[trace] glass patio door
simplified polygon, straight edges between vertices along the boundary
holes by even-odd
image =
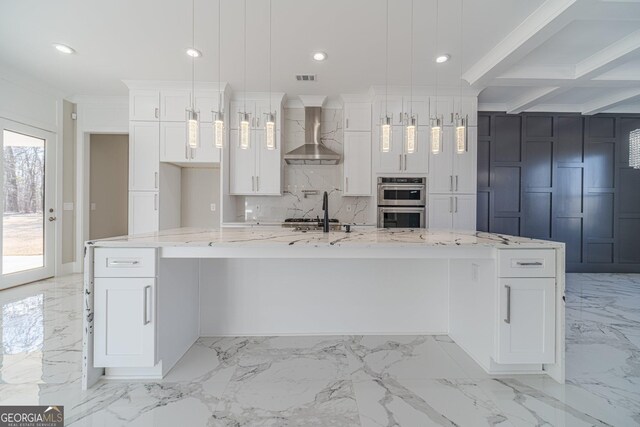
[[[0,225],[0,253],[2,260],[0,264],[0,289],[51,277],[55,271],[55,223],[56,219],[55,204],[55,141],[51,133],[7,120],[0,119],[0,173],[3,185],[2,199],[0,203],[3,215]]]

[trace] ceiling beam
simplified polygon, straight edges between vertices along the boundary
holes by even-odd
[[[633,101],[637,98],[640,98],[640,88],[633,88],[619,91],[602,96],[582,105],[582,114],[587,115],[593,115],[622,104]]]
[[[575,79],[590,79],[610,70],[627,61],[629,57],[640,51],[640,30],[637,30],[603,49],[588,57],[576,64],[575,69]]]
[[[463,78],[471,85],[486,87],[487,83],[504,72],[523,58],[534,49],[543,43],[574,19],[578,0],[546,0],[539,8],[530,15],[517,27],[468,70],[463,74]]]
[[[544,102],[569,89],[568,88],[560,87],[541,87],[539,88],[535,88],[522,96],[518,99],[511,103],[507,104],[507,113],[512,114],[517,114],[527,110],[536,105]]]

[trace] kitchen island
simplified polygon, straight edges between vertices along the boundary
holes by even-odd
[[[542,373],[564,383],[564,244],[555,242],[479,232],[455,232],[446,230],[361,228],[350,232],[305,232],[276,227],[252,227],[209,230],[177,229],[136,236],[128,236],[87,242],[85,249],[85,293],[83,387],[90,387],[101,378],[163,378],[199,336],[255,335],[447,334],[484,369],[491,374]]]

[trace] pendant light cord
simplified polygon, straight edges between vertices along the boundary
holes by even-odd
[[[388,56],[389,34],[389,0],[386,0],[386,19],[385,42],[385,124],[386,122],[386,118],[388,118],[388,75],[389,65]]]
[[[247,4],[246,0],[244,0],[244,6],[243,31],[244,35],[243,36],[244,63],[243,68],[243,75],[244,97],[244,113],[246,116],[246,100],[247,96],[246,87],[246,64],[247,60],[246,47],[247,45],[246,40],[247,36],[246,29],[246,20],[247,10],[246,6]]]
[[[461,119],[462,117],[462,71],[463,49],[463,18],[464,4],[464,0],[459,0],[461,1],[460,10],[460,52],[459,65],[460,79],[459,84],[460,96],[459,113]]]
[[[218,114],[222,113],[222,100],[221,79],[221,58],[222,54],[221,49],[221,1],[223,0],[218,0],[218,78],[219,94],[218,105]]]
[[[413,105],[413,63],[414,59],[413,55],[414,51],[414,32],[413,27],[414,29],[414,0],[411,0],[411,20],[410,29],[411,33],[410,42],[410,117],[411,120],[413,117],[413,111],[412,109]]]
[[[272,100],[271,102],[272,94],[271,92],[272,88],[272,0],[269,0],[269,71],[269,116],[272,112]]]
[[[191,98],[192,98],[191,102],[192,112],[195,113],[195,56],[192,56],[192,91]],[[192,48],[195,49],[195,0],[192,0]]]
[[[438,113],[438,63],[436,63],[435,88],[435,99],[436,97],[435,106],[435,113],[436,123],[437,125]],[[436,0],[436,14],[435,37],[436,57],[438,54],[438,37],[439,7],[439,2],[440,1]]]

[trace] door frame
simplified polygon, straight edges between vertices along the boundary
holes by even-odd
[[[55,132],[53,132],[0,117],[0,147],[3,147],[4,141],[3,130],[7,130],[45,140],[45,183],[43,211],[43,217],[50,215],[61,219],[61,212],[59,212],[58,188],[59,158],[57,139]],[[44,267],[2,275],[0,275],[0,290],[48,278],[55,276],[58,269],[59,256],[58,252],[61,220],[52,222],[44,222]],[[4,168],[4,155],[0,151],[0,176],[3,176]],[[4,213],[4,200],[0,198],[0,212]],[[3,223],[0,223],[0,237],[3,232]],[[0,261],[2,258],[3,248],[0,244]],[[48,209],[53,209],[52,213],[47,212]],[[0,271],[3,269],[0,264]]]

